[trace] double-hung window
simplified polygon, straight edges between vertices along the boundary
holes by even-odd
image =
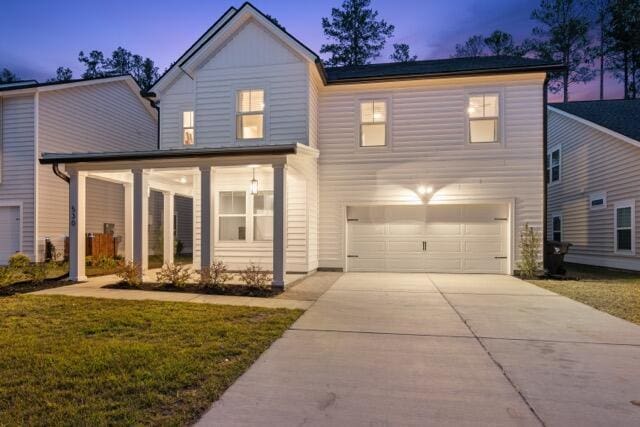
[[[194,111],[184,111],[182,115],[182,135],[183,145],[194,145],[195,140],[194,123]]]
[[[560,181],[561,167],[561,151],[560,146],[551,150],[547,156],[547,170],[548,178],[549,182],[556,182]]]
[[[274,196],[273,191],[260,191],[253,196],[253,237],[254,241],[269,241],[273,240],[273,206]]]
[[[562,240],[562,216],[560,215],[553,215],[552,218],[552,240],[555,241],[561,242]]]
[[[237,92],[236,119],[236,136],[238,140],[251,139],[260,139],[264,138],[264,117],[265,101],[264,90],[257,89],[253,90],[242,90]]]
[[[223,241],[242,241],[246,240],[246,192],[242,191],[223,191],[219,193],[219,239]]]
[[[499,105],[500,95],[495,94],[484,94],[470,95],[468,98],[468,104],[467,109],[468,121],[469,143],[499,143],[499,115],[500,109]]]
[[[635,201],[626,201],[624,202],[615,203],[614,216],[614,220],[615,234],[614,238],[615,242],[615,252],[631,254],[635,253]]]
[[[360,102],[360,146],[365,147],[383,146],[387,145],[386,137],[387,133],[387,102],[384,100],[367,100]]]

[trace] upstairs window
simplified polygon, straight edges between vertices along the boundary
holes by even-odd
[[[194,111],[184,111],[182,115],[182,135],[183,145],[194,145],[195,140],[194,125]]]
[[[562,216],[560,215],[554,215],[552,218],[552,240],[555,241],[561,242],[562,240]]]
[[[237,96],[236,120],[237,122],[237,139],[262,139],[264,136],[264,111],[265,105],[264,90],[244,90],[238,91]]]
[[[483,94],[481,95],[469,95],[467,111],[469,123],[469,143],[495,143],[499,142],[499,94]]]
[[[368,100],[360,103],[360,146],[364,147],[381,146],[387,145],[386,139],[387,129],[387,104],[385,100]]]
[[[549,182],[556,182],[560,181],[561,167],[561,152],[559,147],[554,149],[549,153],[547,157],[548,173],[548,178]]]
[[[620,202],[615,204],[614,214],[615,236],[615,251],[623,253],[632,254],[635,252],[635,205],[634,201],[627,201],[625,202]]]

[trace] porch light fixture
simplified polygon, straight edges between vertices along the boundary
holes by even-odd
[[[431,186],[422,186],[422,185],[418,187],[418,193],[423,196],[427,194],[431,194],[433,191],[433,187]]]
[[[258,193],[258,182],[255,177],[255,168],[253,168],[253,177],[251,181],[250,192],[253,196],[254,195]]]

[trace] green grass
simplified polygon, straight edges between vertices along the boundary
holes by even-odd
[[[72,297],[23,295],[0,299],[0,425],[186,425],[195,421],[289,326],[302,313],[296,310],[272,309],[142,301],[104,300]]]
[[[583,303],[610,314],[640,325],[640,273],[633,273],[596,267],[582,266],[569,264],[567,276],[578,280],[530,280],[531,283]]]

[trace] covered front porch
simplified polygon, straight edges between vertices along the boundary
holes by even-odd
[[[192,261],[194,270],[207,270],[215,260],[222,260],[231,271],[241,271],[251,263],[273,272],[272,287],[284,288],[286,275],[304,274],[318,268],[310,247],[317,244],[317,216],[308,213],[317,206],[317,150],[298,144],[278,146],[230,147],[123,153],[44,154],[40,162],[57,166],[63,164],[69,179],[69,245],[70,279],[77,282],[86,281],[85,262],[87,191],[86,181],[90,178],[120,184],[124,187],[124,258],[139,267],[141,278],[148,280],[150,252],[161,255],[163,264],[173,264],[178,234],[185,236],[184,226],[177,234],[175,226],[180,222],[175,207],[178,200],[183,204],[191,202],[191,209],[180,212],[189,212]]]

